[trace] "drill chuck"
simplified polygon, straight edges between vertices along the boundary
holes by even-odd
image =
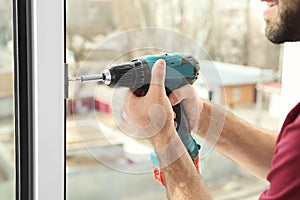
[[[104,70],[103,74],[103,78],[104,84],[105,84],[112,87],[127,87],[131,88],[136,89],[150,82],[151,72],[148,65],[145,65],[140,59],[136,59],[129,62],[109,66],[108,68]]]

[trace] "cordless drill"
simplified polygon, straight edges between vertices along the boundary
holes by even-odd
[[[111,65],[104,70],[101,74],[83,76],[70,80],[73,81],[80,82],[97,81],[105,84],[111,87],[128,87],[132,89],[137,96],[142,96],[146,94],[149,88],[151,80],[151,71],[155,62],[160,59],[166,60],[166,71],[165,84],[166,94],[169,95],[173,90],[181,87],[187,84],[193,84],[199,74],[199,63],[192,57],[177,53],[174,54],[166,54],[157,56],[153,55],[148,55],[136,58],[124,63]],[[187,118],[180,103],[172,108],[176,114],[175,122],[177,123],[177,131],[191,158],[198,169],[199,165],[199,156],[198,156],[200,147],[192,137]],[[154,167],[154,177],[164,186],[164,181],[162,177],[162,172],[159,168],[159,163],[156,155],[153,151],[151,154],[151,160]]]

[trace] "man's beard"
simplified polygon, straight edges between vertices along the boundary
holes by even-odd
[[[279,18],[280,18],[276,24],[268,24],[268,21],[267,23],[265,32],[266,36],[272,43],[279,44],[286,42],[293,41],[299,41],[300,39],[300,27],[299,29],[300,23],[300,15],[298,12],[297,14],[292,12],[285,11],[284,13],[279,12]]]

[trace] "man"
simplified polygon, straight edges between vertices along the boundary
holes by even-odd
[[[191,85],[187,85],[174,91],[167,97],[164,90],[165,63],[162,59],[156,62],[152,72],[152,78],[150,88],[146,96],[142,97],[137,97],[129,90],[125,95],[124,111],[129,121],[151,142],[157,153],[160,163],[163,167],[164,180],[166,183],[167,192],[170,199],[212,199],[199,174],[179,138],[174,127],[172,106],[182,102],[188,117],[190,125],[200,136],[205,137],[209,126],[213,126],[217,121],[213,119],[212,111],[215,106],[211,103],[201,99]],[[231,113],[218,108],[214,110],[216,116],[226,113],[225,119],[221,134],[215,145],[216,149],[249,170],[258,177],[263,179],[267,178],[270,183],[269,188],[261,194],[260,199],[283,199],[291,200],[300,198],[300,103],[288,115],[279,135],[261,129],[249,124],[238,118]],[[288,41],[296,41],[300,40],[300,0],[262,0],[268,2],[268,7],[264,12],[264,16],[266,23],[266,35],[269,40],[276,44]],[[177,159],[169,163],[171,157],[175,157]]]

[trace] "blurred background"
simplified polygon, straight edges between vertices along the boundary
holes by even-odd
[[[0,199],[14,199],[15,188],[14,187],[14,170],[15,166],[14,159],[14,119],[13,96],[14,92],[13,81],[13,47],[12,38],[13,32],[12,25],[13,27],[12,12],[12,1],[6,0],[1,0],[0,3],[0,71]]]
[[[219,0],[152,0],[67,0],[67,25],[66,29],[67,55],[70,76],[75,76],[100,72],[108,65],[114,62],[125,61],[144,54],[161,53],[175,49],[184,52],[186,47],[176,39],[177,34],[189,39],[204,51],[200,57],[200,67],[205,68],[207,63],[213,64],[223,82],[213,88],[208,88],[201,80],[194,85],[203,98],[208,98],[210,93],[214,102],[220,104],[251,123],[278,132],[280,113],[279,109],[281,90],[282,60],[282,46],[272,44],[264,37],[263,3],[257,0],[227,0],[226,2]],[[149,163],[149,159],[135,154],[148,154],[152,147],[145,141],[134,139],[123,134],[123,129],[118,105],[119,93],[113,89],[93,84],[78,84],[70,83],[69,99],[67,103],[67,199],[73,200],[82,199],[138,200],[155,199],[166,199],[164,188],[154,181],[152,172],[145,170]],[[12,8],[10,0],[0,0],[0,165],[0,199],[14,199],[14,153],[13,63],[12,40]],[[212,151],[209,155],[201,159],[202,176],[215,199],[258,199],[259,194],[268,186],[266,182],[259,180],[216,151]],[[165,44],[169,49],[154,48],[137,50],[136,46],[150,45],[156,35],[164,32],[169,34],[166,40],[155,40],[159,44]],[[155,27],[152,37],[146,34],[149,38],[141,38],[127,32],[148,30]],[[129,51],[120,53],[120,47]],[[198,137],[200,143],[204,142]]]

